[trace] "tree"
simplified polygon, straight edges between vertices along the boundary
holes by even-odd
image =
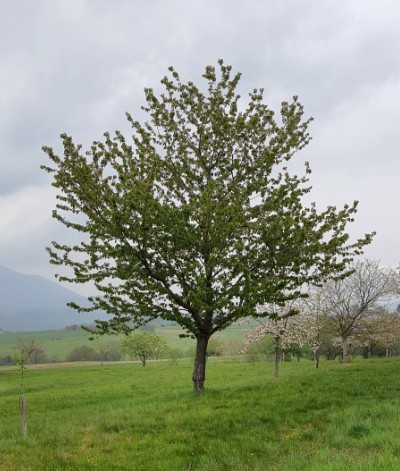
[[[24,394],[24,372],[26,368],[25,364],[26,364],[27,355],[23,345],[21,348],[15,350],[13,357],[16,364],[18,365],[20,373],[20,381],[19,402],[19,406],[21,415],[22,425],[22,434],[24,437],[27,436],[27,427],[26,410],[27,412],[26,405],[26,400]]]
[[[400,334],[400,319],[398,313],[393,313],[388,311],[380,305],[375,310],[371,310],[360,322],[359,330],[357,330],[356,337],[361,344],[366,350],[366,354],[367,358],[370,358],[372,348],[379,345],[385,347],[385,352],[387,359],[389,356],[389,349],[396,341]]]
[[[42,346],[38,344],[36,340],[32,338],[28,338],[27,340],[23,340],[19,337],[19,342],[21,346],[21,351],[23,351],[25,356],[25,362],[27,365],[32,364],[42,363],[46,361],[46,355],[44,350]]]
[[[177,322],[197,341],[193,378],[194,391],[201,391],[204,386],[207,344],[213,334],[224,329],[237,319],[253,314],[258,304],[268,302],[282,303],[299,296],[302,285],[347,275],[347,265],[372,238],[371,234],[351,243],[345,229],[357,210],[357,201],[338,210],[331,205],[319,214],[315,205],[305,206],[302,198],[311,191],[308,185],[309,165],[305,162],[305,174],[299,177],[291,173],[286,166],[294,154],[306,146],[310,138],[307,130],[310,120],[303,120],[303,107],[295,96],[291,102],[282,102],[279,121],[263,101],[263,90],[252,90],[246,103],[239,103],[240,95],[236,92],[241,74],[232,75],[230,66],[225,66],[221,59],[218,70],[211,66],[206,67],[204,76],[207,86],[205,93],[191,82],[183,83],[174,68],[161,81],[166,91],[159,96],[150,88],[145,89],[147,105],[142,108],[149,118],[143,124],[127,115],[133,130],[132,143],[116,130],[114,138],[106,132],[104,141],[95,141],[86,153],[69,136],[62,133],[63,154],[59,157],[51,147],[43,147],[52,164],[41,167],[52,175],[58,201],[53,216],[67,227],[82,234],[82,241],[75,245],[54,241],[48,249],[51,263],[71,268],[71,274],[60,274],[59,280],[75,283],[94,283],[100,295],[89,297],[90,307],[69,304],[81,312],[104,310],[113,317],[107,321],[97,321],[94,334],[126,332],[156,318]]]
[[[270,335],[260,338],[254,342],[245,344],[245,348],[240,352],[249,354],[249,361],[256,361],[259,355],[265,355],[266,361],[270,361],[275,351],[275,340]]]
[[[260,325],[251,330],[246,336],[244,340],[244,345],[250,345],[259,341],[267,336],[271,336],[274,340],[275,364],[275,370],[274,372],[276,379],[279,375],[279,362],[284,350],[295,345],[302,346],[306,344],[314,344],[316,336],[315,324],[311,321],[315,320],[314,316],[303,314],[298,314],[301,309],[301,303],[298,300],[289,302],[282,306],[275,304],[270,304],[259,306],[259,313],[266,317],[260,323]]]
[[[175,347],[168,347],[170,348],[166,348],[164,352],[165,357],[170,358],[173,366],[177,366],[178,362],[178,359],[182,357],[183,353],[182,349]]]
[[[319,367],[320,352],[324,337],[324,333],[328,330],[331,323],[327,315],[331,310],[333,306],[328,306],[327,302],[322,299],[322,291],[317,287],[309,287],[307,291],[307,297],[303,299],[301,305],[303,329],[308,335],[307,344],[311,347],[313,355],[314,365],[317,370]]]
[[[322,287],[319,295],[325,304],[325,311],[331,321],[332,334],[336,339],[335,343],[342,347],[342,360],[347,363],[350,358],[348,350],[358,342],[357,335],[362,327],[363,322],[393,295],[393,271],[380,266],[378,261],[361,260],[351,265],[353,272],[348,278],[337,280],[331,280]]]
[[[136,332],[131,335],[128,335],[121,341],[124,352],[132,358],[137,357],[142,361],[143,366],[146,366],[147,359],[152,356],[156,356],[166,349],[167,346],[165,340],[159,336],[145,332]]]

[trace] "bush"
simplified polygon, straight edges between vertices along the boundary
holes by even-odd
[[[222,356],[229,356],[240,355],[244,349],[244,345],[242,340],[236,339],[230,339],[228,340],[222,340],[221,343],[222,352]]]
[[[272,361],[273,359],[275,347],[274,340],[269,334],[268,336],[264,337],[257,341],[247,346],[246,353],[254,359],[257,358],[259,359],[262,354],[267,361]]]
[[[64,327],[64,330],[67,331],[77,331],[81,330],[81,326],[77,324],[72,324],[74,325],[68,325]]]
[[[0,365],[14,365],[16,363],[14,359],[11,355],[7,355],[5,356],[0,356]]]
[[[97,360],[101,359],[99,354],[94,348],[86,346],[81,346],[75,348],[68,353],[66,360],[67,362],[84,361],[90,361]]]
[[[212,356],[222,356],[223,352],[222,344],[220,340],[214,337],[213,337],[209,340],[207,348],[207,354],[206,352],[207,358],[208,358]]]
[[[175,347],[170,347],[165,349],[163,353],[163,357],[166,358],[170,359],[173,365],[176,366],[179,358],[182,358],[183,354],[183,353],[182,349]]]
[[[98,355],[98,359],[102,361],[118,361],[122,359],[123,355],[122,349],[120,344],[117,342],[110,342],[106,344],[101,346]]]

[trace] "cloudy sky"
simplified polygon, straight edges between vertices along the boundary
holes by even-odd
[[[40,148],[45,144],[61,150],[59,135],[65,131],[86,147],[106,130],[128,131],[125,115],[126,110],[135,116],[144,102],[143,87],[159,88],[159,82],[169,65],[174,65],[184,80],[199,81],[205,66],[222,58],[242,73],[241,90],[244,94],[256,87],[264,87],[266,102],[277,111],[281,101],[298,95],[305,108],[305,115],[315,117],[310,130],[313,137],[312,143],[295,158],[302,162],[308,160],[311,164],[312,199],[321,207],[360,200],[359,213],[349,232],[355,237],[376,229],[377,235],[366,256],[396,266],[400,261],[399,183],[400,175],[400,3],[396,0],[199,0],[19,0],[2,3],[0,25],[0,264],[21,272],[38,274],[51,278],[55,268],[50,266],[44,248],[51,241],[66,237],[64,228],[51,219],[54,197],[49,176],[38,168],[48,160]]]

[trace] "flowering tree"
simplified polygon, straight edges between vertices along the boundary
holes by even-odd
[[[319,366],[320,350],[322,342],[322,335],[331,329],[331,322],[328,316],[333,307],[329,303],[323,296],[323,290],[319,287],[312,286],[308,288],[306,297],[302,299],[301,308],[303,314],[302,318],[303,328],[308,334],[308,344],[312,349],[315,368],[318,370]]]
[[[351,362],[354,348],[360,347],[362,345],[359,339],[356,335],[349,335],[344,338],[340,336],[336,336],[331,338],[331,342],[334,347],[338,347],[342,350],[342,354],[341,361],[344,362]]]
[[[371,355],[371,351],[372,347],[379,345],[385,348],[386,353],[386,357],[389,357],[390,348],[396,341],[400,334],[400,317],[398,313],[392,313],[381,307],[375,311],[370,312],[369,315],[362,320],[356,336],[362,346],[366,348],[368,359]]]
[[[309,315],[302,314],[298,314],[298,310],[300,306],[300,301],[292,301],[282,306],[275,304],[266,304],[259,307],[257,312],[266,318],[259,319],[260,325],[249,331],[244,340],[244,344],[248,346],[256,342],[269,335],[273,337],[275,346],[275,369],[274,371],[275,377],[279,377],[279,362],[283,350],[293,345],[297,345],[302,346],[310,342],[316,335],[312,328],[312,323]]]
[[[314,365],[317,370],[319,367],[320,350],[322,341],[321,334],[326,324],[326,315],[322,312],[316,311],[314,312],[304,312],[299,315],[297,320],[303,333],[305,339],[304,343],[310,347],[313,354]]]
[[[350,360],[349,352],[357,341],[357,334],[360,330],[364,321],[386,301],[394,297],[393,278],[393,271],[380,266],[378,261],[362,260],[352,264],[353,273],[347,278],[329,281],[316,291],[321,301],[321,307],[328,315],[332,328],[332,336],[336,339],[334,344],[342,346],[342,359],[345,363]]]

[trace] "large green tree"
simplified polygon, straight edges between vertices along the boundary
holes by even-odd
[[[304,175],[299,177],[291,173],[286,166],[295,153],[308,144],[310,138],[307,130],[310,120],[303,120],[303,108],[296,97],[290,102],[283,102],[279,120],[263,101],[263,90],[252,90],[247,100],[241,101],[237,91],[240,74],[231,74],[231,67],[219,62],[219,67],[207,66],[203,76],[206,86],[202,89],[191,82],[183,83],[173,67],[161,81],[165,91],[159,96],[151,89],[145,89],[147,121],[142,123],[127,115],[133,130],[132,138],[128,140],[117,130],[114,136],[105,132],[103,141],[95,141],[86,153],[66,134],[62,135],[63,155],[57,155],[52,148],[43,147],[51,161],[50,166],[41,166],[53,175],[53,186],[58,189],[58,204],[52,215],[67,227],[82,234],[82,242],[74,246],[54,241],[49,249],[51,263],[72,267],[71,275],[59,276],[61,280],[78,283],[94,282],[100,294],[89,298],[91,307],[73,306],[82,312],[101,309],[113,316],[107,321],[98,321],[95,330],[97,334],[123,332],[157,317],[178,322],[197,342],[193,381],[195,391],[202,390],[204,386],[207,344],[211,336],[243,316],[256,315],[256,306],[261,303],[282,303],[300,296],[303,285],[346,275],[348,262],[371,240],[371,234],[351,243],[345,228],[356,212],[357,202],[338,210],[333,206],[319,213],[314,204],[305,206],[302,199],[310,190],[308,183],[309,165],[305,163]]]

